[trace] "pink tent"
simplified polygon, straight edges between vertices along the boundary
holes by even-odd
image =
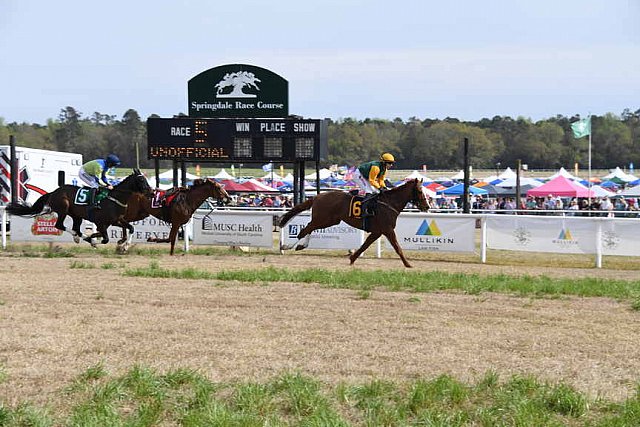
[[[224,180],[220,180],[221,185],[222,184],[226,191],[235,192],[245,192],[256,193],[273,192],[277,192],[278,190],[263,184],[258,181],[254,179],[250,179],[244,181]]]
[[[531,189],[527,192],[527,196],[540,197],[544,197],[550,195],[562,197],[594,197],[594,193],[587,188],[561,175],[560,175],[550,181],[536,188]]]

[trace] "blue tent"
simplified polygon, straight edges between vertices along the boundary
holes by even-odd
[[[438,192],[439,194],[448,195],[463,195],[464,191],[464,184],[458,184]],[[485,195],[489,193],[484,189],[472,186],[469,186],[469,193],[473,195]]]

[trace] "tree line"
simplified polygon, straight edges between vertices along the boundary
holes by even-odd
[[[466,136],[470,141],[470,164],[477,169],[493,169],[499,164],[503,167],[515,165],[518,159],[533,169],[572,168],[576,162],[584,169],[588,164],[588,138],[574,139],[570,124],[579,119],[579,115],[568,117],[558,115],[538,122],[522,117],[497,116],[473,122],[448,117],[444,119],[368,119],[360,120],[352,118],[329,120],[329,157],[324,164],[355,165],[378,157],[381,152],[388,151],[396,155],[397,168],[404,169],[448,169],[461,168],[463,164],[462,141]],[[119,120],[116,116],[96,112],[86,118],[74,108],[69,106],[60,111],[58,118],[48,120],[46,124],[18,123],[7,123],[0,117],[0,145],[8,145],[9,135],[14,135],[19,146],[81,153],[86,160],[102,157],[109,153],[116,153],[127,167],[136,166],[138,160],[141,168],[153,168],[153,162],[147,159],[146,123],[134,109],[127,110]],[[625,109],[620,115],[609,113],[602,116],[592,116],[592,168],[605,169],[617,166],[640,165],[640,110]]]

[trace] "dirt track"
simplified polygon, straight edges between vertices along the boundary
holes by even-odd
[[[355,291],[325,289],[318,286],[284,283],[252,285],[196,280],[133,278],[120,276],[124,267],[149,265],[150,257],[105,258],[98,256],[52,259],[0,256],[0,365],[9,378],[0,385],[0,399],[10,404],[26,399],[38,402],[59,399],[59,390],[87,368],[101,361],[110,372],[122,373],[136,363],[164,369],[187,367],[199,369],[213,380],[256,379],[269,377],[287,369],[298,369],[329,382],[367,380],[375,377],[399,380],[448,373],[468,381],[492,368],[504,377],[514,373],[532,373],[544,379],[564,380],[587,392],[618,400],[632,392],[640,373],[640,313],[630,310],[628,304],[600,298],[532,299],[492,294],[474,296],[451,293],[412,294],[374,291],[369,299],[360,299]],[[289,254],[224,257],[190,255],[153,258],[166,268],[184,268],[188,266],[214,271],[220,268],[259,268],[267,266],[349,268],[346,258]],[[417,269],[438,269],[479,273],[540,274],[540,268],[493,266],[447,262],[412,261]],[[559,276],[591,276],[637,279],[638,272],[586,269],[544,269],[545,274]],[[357,261],[357,269],[403,268],[397,258],[380,260],[368,258]],[[96,266],[92,269],[70,269],[71,262],[83,262]],[[104,263],[116,264],[117,268],[100,269]]]

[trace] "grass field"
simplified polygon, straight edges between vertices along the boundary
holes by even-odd
[[[280,255],[272,251],[241,252],[207,247],[169,258],[166,246],[137,245],[128,256],[116,255],[112,247],[93,250],[81,245],[21,245],[0,253],[0,270],[5,281],[0,290],[0,426],[203,426],[425,426],[640,426],[640,364],[638,316],[640,288],[637,259],[609,259],[603,269],[595,269],[583,257],[536,254],[525,261],[498,253],[490,253],[491,265],[480,265],[471,255],[415,254],[414,270],[403,269],[395,256],[359,259],[356,268],[349,267],[344,253],[325,251]]]

